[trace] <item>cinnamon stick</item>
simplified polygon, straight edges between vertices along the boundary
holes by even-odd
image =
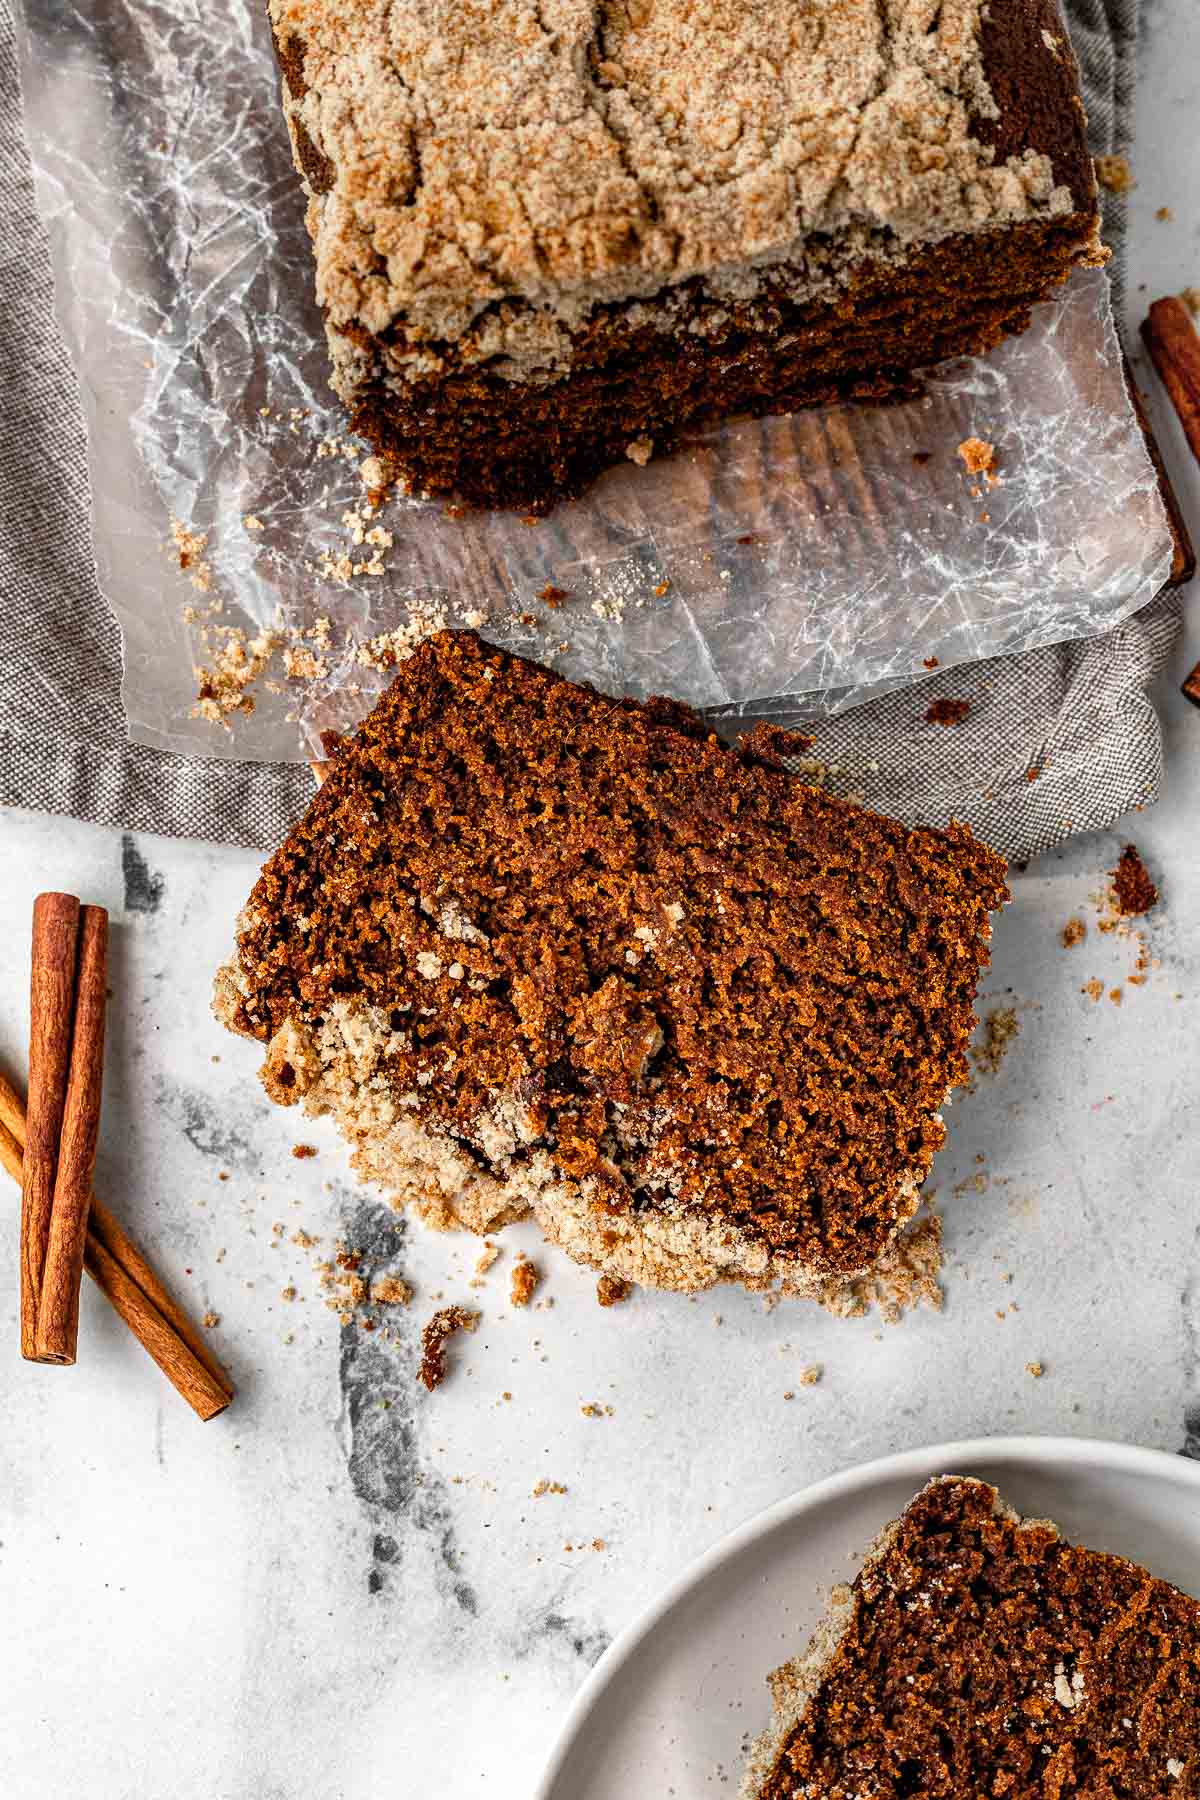
[[[1200,341],[1186,303],[1177,297],[1170,296],[1154,302],[1141,328],[1142,337],[1152,361],[1173,403],[1188,442],[1195,456],[1200,460]]]
[[[30,1078],[22,1192],[20,1300],[21,1354],[27,1360],[38,1360],[37,1328],[70,1060],[80,905],[76,897],[60,893],[39,894],[34,904],[32,933]]]
[[[100,1118],[106,1005],[108,914],[102,907],[84,905],[80,911],[75,999],[70,1061],[35,1340],[36,1360],[66,1366],[76,1361],[80,1293]]]
[[[170,1295],[140,1251],[106,1207],[92,1195],[84,1267],[113,1306],[118,1315],[200,1417],[206,1421],[223,1411],[234,1397],[234,1387],[195,1326]],[[0,1162],[19,1185],[22,1180],[22,1151],[26,1130],[26,1111],[15,1088],[0,1071]]]

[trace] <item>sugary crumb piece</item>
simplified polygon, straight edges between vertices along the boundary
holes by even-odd
[[[377,1279],[371,1286],[369,1296],[372,1303],[379,1305],[396,1305],[407,1306],[412,1298],[413,1291],[409,1283],[401,1277],[394,1275],[389,1275]]]
[[[1087,934],[1087,928],[1084,921],[1077,917],[1072,917],[1063,928],[1061,934],[1061,941],[1064,947],[1069,948],[1074,947],[1085,939]]]
[[[523,1308],[529,1305],[541,1277],[536,1266],[523,1255],[512,1269],[510,1294],[512,1306]]]
[[[477,1261],[474,1272],[477,1279],[483,1277],[501,1255],[500,1247],[487,1242]]]
[[[1085,983],[1081,991],[1088,995],[1093,1001],[1098,1001],[1104,993],[1104,984],[1098,977],[1092,977]]]
[[[972,1061],[979,1070],[991,1074],[996,1074],[1020,1028],[1014,1008],[1009,1006],[993,1009],[984,1021],[984,1035],[982,1043],[971,1048],[969,1053]]]
[[[990,474],[995,467],[996,453],[994,445],[977,437],[971,437],[961,441],[957,448],[957,453],[964,463],[966,470],[969,474]]]
[[[317,1146],[306,1143],[298,1143],[292,1147],[291,1154],[296,1160],[303,1160],[315,1158],[318,1154]]]
[[[582,1415],[588,1418],[595,1419],[614,1416],[612,1407],[595,1402],[581,1403],[580,1411]]]
[[[1170,206],[1165,205],[1158,208],[1155,213],[1156,220],[1163,222],[1172,222],[1174,216]]]
[[[619,1278],[608,1274],[602,1274],[597,1280],[596,1296],[598,1304],[603,1307],[610,1307],[626,1300],[630,1292],[630,1284]]]
[[[280,1298],[287,1302],[293,1302],[297,1297],[297,1290],[294,1284],[289,1283],[280,1291]]]
[[[637,465],[644,466],[649,462],[653,453],[653,441],[650,437],[643,435],[631,441],[626,447],[626,456]]]
[[[438,1310],[425,1325],[422,1335],[422,1361],[417,1375],[428,1391],[432,1391],[442,1383],[447,1374],[446,1349],[448,1340],[460,1330],[475,1332],[481,1315],[456,1304]]]
[[[532,1490],[532,1497],[537,1498],[542,1497],[548,1494],[555,1495],[565,1495],[568,1491],[567,1485],[557,1482],[542,1478],[534,1486]]]
[[[1118,195],[1124,195],[1131,191],[1136,185],[1129,161],[1125,156],[1117,154],[1101,155],[1095,159],[1095,170],[1097,182],[1108,191]]]
[[[214,1311],[210,1310],[203,1315],[202,1324],[205,1328],[213,1329],[219,1326],[220,1322],[220,1315]]]
[[[815,1386],[820,1382],[823,1372],[822,1366],[814,1364],[802,1368],[798,1378],[801,1385],[807,1387]]]
[[[1045,1369],[1043,1364],[1040,1360],[1030,1362],[1025,1365],[1026,1371],[1030,1376],[1036,1379],[1040,1379],[1045,1374]]]
[[[1123,992],[1122,988],[1118,986],[1109,991],[1109,998],[1112,1003],[1119,1006],[1123,1003]]]

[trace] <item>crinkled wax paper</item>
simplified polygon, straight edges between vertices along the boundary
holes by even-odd
[[[29,132],[57,276],[59,316],[78,370],[88,418],[99,580],[126,634],[125,702],[131,735],[150,744],[196,753],[282,760],[304,755],[314,725],[352,719],[381,678],[358,667],[353,644],[404,623],[412,603],[445,607],[449,623],[486,613],[485,633],[613,691],[669,693],[701,706],[762,711],[770,698],[827,710],[862,699],[867,688],[918,677],[932,657],[943,666],[1108,630],[1154,596],[1169,568],[1170,542],[1151,466],[1128,404],[1102,273],[1079,273],[1025,334],[992,355],[938,371],[921,400],[893,408],[835,410],[705,429],[674,457],[610,471],[587,496],[534,525],[505,514],[452,516],[441,503],[393,499],[378,521],[393,535],[382,573],[339,580],[319,572],[348,549],[344,515],[363,495],[355,463],[324,443],[344,428],[326,385],[325,346],[262,0],[92,0],[87,7],[23,0],[22,51]],[[328,677],[261,682],[254,712],[224,728],[193,716],[199,649],[187,602],[254,629],[281,616],[293,631],[329,618]],[[212,589],[198,597],[168,554],[170,518],[206,535]],[[955,448],[970,435],[998,446],[1000,482],[969,476]],[[548,583],[569,596],[556,611],[537,598]]]

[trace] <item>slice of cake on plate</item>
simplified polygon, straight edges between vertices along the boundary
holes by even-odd
[[[872,1269],[918,1206],[919,1189],[945,1133],[938,1112],[949,1089],[964,1080],[977,977],[987,958],[990,912],[1006,898],[1003,862],[962,829],[913,829],[806,785],[779,765],[768,746],[729,749],[685,707],[611,699],[457,632],[422,643],[354,737],[342,739],[307,814],[265,866],[239,921],[236,958],[218,977],[216,1009],[226,1025],[266,1045],[263,1081],[274,1100],[332,1114],[353,1147],[356,1170],[436,1224],[489,1232],[528,1213],[575,1258],[616,1278],[692,1292],[724,1279],[819,1295]]]
[[[483,6],[435,5],[428,0],[268,0],[296,161],[304,184],[335,387],[355,424],[417,489],[536,511],[582,488],[607,465],[668,450],[683,427],[704,419],[914,393],[914,369],[996,346],[1078,265],[1104,260],[1075,59],[1055,0],[501,0]]]
[[[776,1719],[753,1753],[741,1800],[899,1800],[910,1795],[969,1800],[1185,1800],[1200,1793],[1200,1603],[1122,1558],[1070,1545],[1049,1521],[1020,1519],[987,1483],[947,1475],[933,1480],[876,1542],[853,1586],[835,1589],[829,1612],[806,1654],[771,1677]]]

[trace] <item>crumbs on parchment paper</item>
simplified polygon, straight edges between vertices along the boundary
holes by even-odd
[[[430,1392],[442,1384],[447,1374],[446,1351],[449,1340],[460,1331],[475,1332],[481,1315],[458,1305],[452,1305],[436,1311],[422,1330],[422,1358],[417,1377]]]
[[[957,453],[965,465],[966,473],[970,475],[982,474],[990,485],[994,485],[999,479],[996,474],[997,454],[995,445],[973,435],[961,441],[957,447]]]
[[[208,534],[193,531],[173,515],[170,520],[171,542],[181,571],[188,573],[192,586],[202,593],[208,593],[211,589],[211,567],[204,555],[208,542]]]

